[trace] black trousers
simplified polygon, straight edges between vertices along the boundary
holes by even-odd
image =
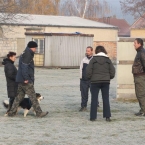
[[[81,98],[81,107],[87,107],[88,97],[90,85],[90,81],[88,81],[80,80],[80,84]]]
[[[106,117],[111,117],[110,105],[109,100],[109,88],[110,84],[108,83],[92,83],[91,86],[91,106],[90,115],[90,119],[96,119],[97,117],[97,112],[98,96],[100,89],[102,93],[103,105],[103,115],[104,119]]]

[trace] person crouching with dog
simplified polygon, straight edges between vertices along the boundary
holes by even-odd
[[[27,45],[26,49],[24,51],[20,57],[19,62],[18,72],[16,78],[16,82],[18,82],[18,88],[17,95],[14,101],[11,109],[8,113],[8,116],[15,116],[20,103],[21,103],[25,96],[26,93],[30,99],[33,108],[35,112],[37,117],[43,117],[47,115],[49,113],[47,112],[42,112],[41,108],[36,97],[36,94],[34,88],[34,60],[33,62],[34,55],[38,46],[36,42],[32,41],[30,41]]]
[[[11,108],[15,98],[17,94],[18,83],[17,85],[16,81],[17,69],[14,64],[14,63],[16,59],[16,53],[14,52],[10,52],[7,54],[7,58],[3,59],[2,65],[4,65],[4,69],[7,85],[7,92],[9,100],[9,104],[7,112],[10,111]]]

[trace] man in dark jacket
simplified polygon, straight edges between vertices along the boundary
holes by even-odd
[[[27,46],[27,47],[23,53],[20,57],[19,63],[18,74],[17,72],[16,82],[18,82],[18,94],[14,101],[13,105],[11,109],[8,113],[9,116],[14,116],[16,113],[18,107],[21,102],[25,96],[26,93],[28,95],[30,99],[35,112],[37,117],[43,117],[47,115],[49,113],[47,112],[42,112],[42,111],[38,102],[36,98],[36,96],[34,88],[34,63],[33,59],[34,55],[35,52],[37,47],[37,43],[33,41],[30,41]]]
[[[12,105],[14,100],[17,95],[17,90],[18,86],[16,82],[17,69],[16,68],[14,65],[14,63],[16,59],[16,53],[14,52],[9,52],[9,54],[7,54],[7,58],[3,59],[2,65],[3,63],[4,67],[4,70],[6,78],[7,84],[7,90],[9,101],[9,106],[7,112],[11,109]]]
[[[136,38],[134,42],[134,46],[137,52],[132,68],[132,72],[134,77],[135,88],[136,96],[138,100],[140,108],[141,108],[139,112],[134,114],[137,116],[145,116],[145,49],[143,47],[143,40],[139,38]]]
[[[88,65],[90,61],[93,57],[93,48],[90,46],[89,45],[86,49],[86,58],[85,56],[81,62],[80,67],[80,83],[81,99],[81,109],[78,111],[86,111],[87,109],[86,110],[88,100],[88,96],[90,85],[90,81],[86,76],[86,68]]]

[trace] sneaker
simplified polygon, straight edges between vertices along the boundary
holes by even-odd
[[[49,112],[43,112],[39,115],[36,115],[36,116],[41,118],[46,116]]]
[[[111,121],[110,117],[106,117],[106,121],[108,122],[112,122]]]
[[[80,112],[87,111],[87,108],[85,107],[81,107],[80,111],[79,109]]]
[[[135,113],[135,116],[143,116],[145,114],[141,112],[137,112],[139,113]]]

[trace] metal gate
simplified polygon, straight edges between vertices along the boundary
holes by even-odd
[[[34,62],[35,66],[44,66],[44,60],[45,46],[45,39],[43,38],[33,38],[32,40],[36,42],[38,45],[38,47],[34,57]]]

